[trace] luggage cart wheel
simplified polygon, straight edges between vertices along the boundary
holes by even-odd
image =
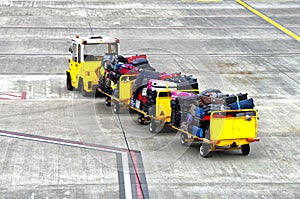
[[[105,102],[106,107],[107,106],[111,106],[111,98],[110,97],[106,97]]]
[[[156,123],[155,119],[150,119],[150,122],[149,127],[150,133],[156,133],[157,124]]]
[[[119,114],[120,110],[120,106],[118,102],[115,102],[113,105],[113,111],[115,114]]]
[[[188,146],[188,142],[186,142],[187,137],[188,138],[187,134],[186,134],[182,132],[181,131],[180,139],[180,143],[184,146]]]
[[[199,154],[200,152],[200,157],[204,158],[208,156],[207,155],[209,154],[211,148],[211,144],[209,143],[204,142],[200,145]],[[209,128],[205,130],[205,138],[209,140],[210,140],[210,130]]]
[[[202,158],[208,157],[206,156],[209,154],[210,144],[206,143],[202,143],[200,146],[200,151],[199,149],[200,155]]]
[[[242,145],[241,148],[242,155],[248,155],[250,151],[250,145],[248,144],[244,145]]]
[[[145,118],[143,114],[139,113],[138,114],[138,123],[142,125],[146,124],[145,123]]]

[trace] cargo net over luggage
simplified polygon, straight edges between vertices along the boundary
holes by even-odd
[[[130,100],[130,106],[139,110],[145,113],[155,117],[156,115],[155,111],[156,101],[158,97],[170,97],[172,91],[181,90],[189,90],[198,89],[197,79],[190,75],[184,75],[179,72],[173,73],[159,72],[155,71],[143,70],[137,77],[133,86],[133,94]],[[169,102],[167,106],[170,106]]]
[[[250,109],[254,109],[254,102],[252,98],[248,99],[248,94],[246,93],[242,94],[242,93],[234,95],[224,94],[218,89],[209,89],[204,91],[199,94],[194,94],[182,92],[173,92],[172,95],[171,106],[172,110],[171,119],[171,124],[200,138],[205,138],[207,132],[210,125],[211,113],[214,111],[233,110]],[[237,113],[233,112],[222,112],[217,114],[219,115],[214,115],[214,117],[231,117],[246,116],[245,113],[252,117],[255,113],[250,111],[250,112]]]

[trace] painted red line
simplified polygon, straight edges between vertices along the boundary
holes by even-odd
[[[26,92],[22,92],[21,95],[16,95],[20,93],[13,94],[15,93],[13,92],[0,92],[0,95],[3,95],[7,97],[0,97],[0,100],[15,100],[22,99],[22,100],[26,99],[27,92],[26,94]],[[13,98],[10,98],[11,97]]]
[[[4,98],[0,97],[0,100],[14,100],[10,98]]]
[[[22,92],[22,94],[21,99],[24,100],[26,99],[27,93],[26,92]]]
[[[84,143],[79,141],[66,140],[64,139],[54,138],[42,136],[30,134],[21,133],[5,131],[4,130],[0,130],[0,133],[5,133],[5,134],[18,136],[28,138],[38,139],[48,141],[52,141],[64,143],[69,144],[74,144],[82,146],[95,147],[95,148],[106,149],[123,152],[128,152],[128,150],[126,149],[119,148],[107,146],[100,145],[88,143]]]
[[[21,96],[15,94],[7,93],[1,93],[4,95],[10,96],[14,97],[21,98]]]
[[[134,176],[135,176],[135,178],[137,194],[138,199],[144,199],[141,186],[142,186],[141,183],[140,174],[139,170],[137,166],[138,165],[138,161],[136,155],[137,154],[133,151],[130,151],[132,159],[133,159],[134,171],[136,172]]]

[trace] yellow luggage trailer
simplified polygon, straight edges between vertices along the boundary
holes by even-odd
[[[241,150],[243,155],[248,155],[250,151],[250,143],[259,141],[259,138],[257,138],[257,130],[258,112],[254,109],[243,109],[241,110],[235,110],[215,111],[211,113],[210,117],[210,121],[209,128],[206,129],[204,133],[205,137],[201,138],[181,129],[172,126],[172,128],[176,129],[181,132],[180,141],[182,145],[187,145],[192,142],[200,142],[200,157],[206,157],[210,151],[235,150]]]
[[[133,85],[137,76],[137,74],[132,74],[134,75],[122,75],[119,80],[119,81],[116,85],[112,85],[111,88],[113,89],[113,93],[112,95],[102,91],[102,90],[98,88],[98,91],[106,95],[106,100],[105,102],[107,106],[110,106],[112,102],[112,104],[114,113],[119,113],[120,109],[123,108],[128,107],[128,106],[130,103],[130,97],[132,96],[133,90]]]
[[[150,119],[149,127],[149,131],[152,133],[158,133],[163,129],[165,125],[170,123],[171,121],[171,114],[172,110],[171,108],[172,92],[179,92],[200,93],[200,91],[196,89],[184,90],[178,90],[172,91],[168,89],[164,90],[161,90],[157,92],[156,98],[156,102],[153,106],[149,108],[149,113],[147,113],[138,109],[134,107],[130,106],[130,108],[138,112],[138,122],[141,124],[145,124],[145,121],[149,121]]]

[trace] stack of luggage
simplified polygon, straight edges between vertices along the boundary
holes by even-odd
[[[148,112],[149,107],[153,106],[156,102],[157,93],[162,90],[167,90],[172,91],[184,89],[198,89],[198,85],[197,80],[191,76],[182,75],[181,73],[174,73],[170,74],[166,73],[160,73],[155,71],[143,70],[137,77],[133,89],[134,91],[131,100],[131,106],[146,112]]]
[[[121,76],[127,74],[127,75],[134,74],[139,74],[141,70],[147,69],[150,70],[155,70],[150,65],[147,60],[146,55],[138,55],[126,57],[124,57],[120,55],[116,57],[112,55],[105,55],[102,62],[105,70],[103,76],[100,76],[99,81],[98,87],[103,91],[109,94],[112,94],[111,84],[112,82],[115,84],[118,82]]]
[[[248,99],[248,93],[233,95],[224,94],[219,90],[213,89],[209,89],[202,92],[193,99],[189,96],[182,96],[174,97],[171,102],[172,114],[172,119],[171,123],[175,126],[180,128],[196,136],[201,137],[205,137],[205,131],[209,126],[210,118],[212,111],[231,110],[247,109],[251,109],[255,106],[252,98]]]

